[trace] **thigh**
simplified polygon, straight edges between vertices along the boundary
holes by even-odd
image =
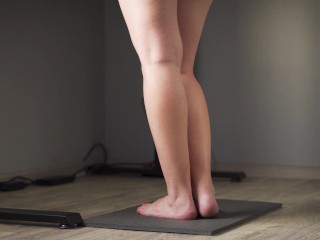
[[[177,0],[119,0],[120,7],[127,25],[132,42],[140,58],[141,64],[146,64],[159,62],[176,61],[180,66],[182,57],[182,44],[179,29],[177,15]]]
[[[202,31],[206,18],[208,12],[212,3],[212,0],[178,0],[178,21],[183,47],[183,56],[181,68],[181,73],[188,73],[193,74],[194,63],[197,50]]]

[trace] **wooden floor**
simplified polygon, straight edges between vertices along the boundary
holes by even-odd
[[[131,231],[106,229],[82,228],[63,230],[50,226],[36,226],[29,224],[0,223],[0,239],[11,240],[43,239],[48,240],[82,240],[86,239],[95,240],[106,239],[110,240],[117,239],[135,240],[188,239],[260,239],[288,239],[293,240],[320,239],[320,180],[261,178],[248,178],[239,184],[225,180],[214,180],[218,198],[280,202],[283,203],[283,208],[258,218],[240,226],[215,236],[207,236]],[[149,178],[126,175],[115,175],[113,176],[87,176],[79,178],[74,183],[53,187],[30,186],[23,190],[8,193],[0,192],[0,207],[80,212],[84,219],[105,213],[139,204],[145,201],[152,200],[165,194],[165,186],[162,178]]]

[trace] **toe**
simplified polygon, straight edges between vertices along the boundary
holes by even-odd
[[[141,206],[137,208],[136,212],[141,215],[142,214],[142,210],[143,206]]]
[[[137,208],[137,213],[141,215],[145,215],[146,210],[146,206],[149,204],[144,204],[140,206]]]

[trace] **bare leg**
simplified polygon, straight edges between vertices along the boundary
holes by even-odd
[[[183,82],[187,97],[188,107],[188,130],[189,152],[192,181],[192,186],[195,203],[199,213],[203,217],[212,217],[218,213],[219,209],[215,197],[215,193],[211,176],[211,139],[209,115],[205,98],[202,88],[196,79],[193,72],[195,57],[202,30],[208,12],[213,0],[203,0],[199,1],[189,0],[178,0],[178,19],[181,36],[183,44],[183,57],[181,69],[181,78]]]
[[[138,208],[137,212],[142,215],[176,219],[193,219],[197,216],[197,212],[192,195],[190,167],[188,147],[188,110],[186,94],[180,75],[182,56],[182,46],[177,17],[177,0],[119,0],[120,6],[129,30],[132,42],[139,56],[142,68],[143,78],[143,88],[146,111],[149,124],[167,186],[168,195],[158,200],[151,204],[146,204]]]

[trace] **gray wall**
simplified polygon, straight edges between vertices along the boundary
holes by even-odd
[[[197,75],[206,95],[211,119],[214,158],[219,162],[320,166],[320,152],[319,148],[320,136],[319,122],[320,112],[318,105],[320,101],[319,88],[320,71],[319,40],[319,1],[315,0],[243,0],[239,1],[229,0],[215,0],[210,11],[200,45],[197,64]],[[142,95],[142,79],[138,58],[133,48],[123,19],[117,1],[106,1],[106,31],[108,35],[106,50],[106,104],[106,140],[111,158],[121,161],[150,161],[153,156],[153,142],[139,101]]]
[[[0,0],[0,107],[0,173],[7,173],[17,171],[61,166],[65,163],[80,162],[93,143],[104,140],[104,47],[103,38],[104,16],[103,1],[55,0]]]
[[[55,167],[64,163],[79,162],[92,144],[99,141],[105,142],[109,151],[110,161],[150,161],[153,157],[153,143],[145,115],[141,105],[142,91],[142,80],[139,61],[130,41],[117,1],[42,0],[1,0],[0,5],[0,111],[0,173],[42,168]],[[319,0],[302,1],[292,0],[266,0],[252,1],[216,0],[209,14],[202,38],[198,56],[197,74],[206,94],[211,120],[214,155],[217,162],[233,162],[319,166],[320,119],[319,101],[320,56],[318,44],[319,40]]]
[[[320,20],[320,2],[316,0],[301,1],[297,0],[268,0],[248,1],[216,1],[210,15],[204,32],[199,61],[199,75],[205,90],[210,111],[212,115],[211,123],[213,127],[214,150],[218,161],[228,162],[320,166],[320,130],[319,126],[320,118],[320,90],[320,46],[320,30],[318,24]]]
[[[131,43],[128,31],[117,1],[109,1],[105,0],[105,30],[107,35],[105,52],[106,58],[106,66],[105,70],[106,80],[105,94],[106,108],[105,114],[107,123],[106,126],[106,144],[108,151],[109,161],[124,162],[145,162],[153,160],[153,142],[144,111],[142,107],[141,100],[143,96],[142,83],[142,78],[139,59]]]

